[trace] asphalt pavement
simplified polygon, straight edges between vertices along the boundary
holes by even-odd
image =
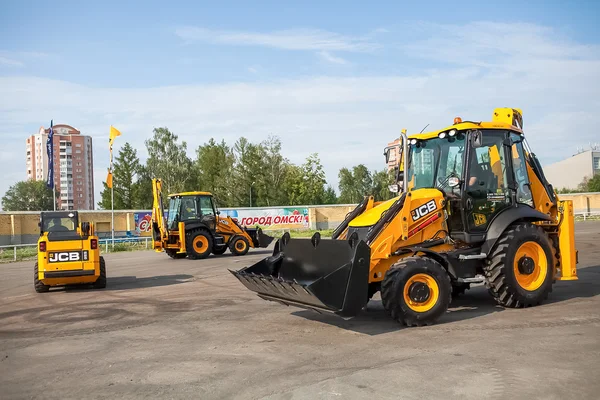
[[[579,281],[557,282],[547,302],[537,307],[515,310],[498,308],[483,287],[474,288],[456,302],[436,326],[420,328],[402,328],[385,314],[377,295],[360,316],[349,320],[264,301],[248,290],[227,271],[255,263],[271,251],[252,251],[244,257],[214,256],[204,260],[175,260],[151,251],[107,254],[108,286],[105,290],[59,289],[41,295],[34,292],[32,279],[33,267],[31,261],[0,265],[0,399],[149,399],[418,399],[598,399],[600,388],[600,223],[594,222],[576,223],[576,240],[579,253]]]

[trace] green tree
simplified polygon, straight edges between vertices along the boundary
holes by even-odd
[[[335,191],[332,186],[328,185],[327,189],[325,191],[323,202],[322,204],[336,204],[338,201],[337,195]]]
[[[153,203],[152,182],[152,178],[149,171],[146,167],[142,165],[139,170],[138,175],[138,179],[134,184],[132,190],[132,197],[133,209],[143,210],[147,210],[153,207]]]
[[[586,191],[591,192],[600,192],[600,174],[595,174],[592,178],[587,180],[586,187]]]
[[[302,182],[300,188],[300,203],[307,205],[323,204],[325,197],[325,190],[324,186],[326,182],[324,170],[317,153],[314,153],[309,156],[301,167],[302,177]]]
[[[281,205],[302,205],[303,195],[303,188],[304,184],[303,179],[303,172],[301,167],[293,164],[288,164],[285,168],[285,176],[281,186],[281,192],[285,194],[285,200]]]
[[[264,149],[262,146],[251,143],[244,137],[240,137],[233,147],[235,162],[233,172],[233,181],[232,194],[234,206],[246,206],[250,205],[250,198],[252,195],[252,206],[261,206],[267,203],[264,201],[266,189],[265,176]]]
[[[218,144],[212,137],[207,144],[199,146],[196,152],[196,158],[194,165],[197,172],[198,183],[198,187],[213,194],[218,205],[226,207],[233,205],[232,192],[233,185],[232,178],[234,163],[234,156],[232,151],[223,140]]]
[[[371,192],[375,199],[375,201],[381,201],[388,200],[393,197],[392,193],[389,189],[389,185],[393,184],[393,176],[385,169],[380,171],[374,171],[372,174],[373,179],[372,180],[373,183]]]
[[[28,180],[26,181],[21,181],[10,187],[2,198],[2,209],[5,211],[46,211],[54,209],[53,202],[53,191],[47,187],[45,181],[40,181]],[[60,196],[57,191],[57,198]]]
[[[340,193],[340,202],[344,203],[353,204],[362,200],[364,196],[372,193],[373,185],[373,178],[367,167],[362,164],[353,167],[351,172],[349,169],[345,168],[340,169],[338,176]]]
[[[187,144],[184,140],[180,145],[178,142],[178,136],[171,132],[165,127],[153,129],[153,137],[145,141],[148,153],[148,157],[146,165],[147,170],[150,176],[154,178],[159,178],[163,180],[163,188],[168,193],[175,193],[187,190],[193,190],[197,184],[197,180],[193,172],[191,159],[186,154]]]
[[[271,136],[260,144],[262,159],[261,167],[263,172],[259,188],[261,189],[261,201],[267,206],[285,204],[287,198],[286,194],[281,191],[280,188],[286,176],[287,166],[290,162],[280,154],[282,146],[279,137]]]
[[[114,202],[114,209],[131,209],[135,208],[134,195],[134,189],[141,166],[136,150],[127,142],[126,142],[118,152],[113,164],[113,180]],[[103,181],[104,189],[101,193],[101,201],[98,205],[104,209],[111,209],[111,190]]]

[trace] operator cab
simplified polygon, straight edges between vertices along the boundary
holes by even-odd
[[[179,222],[183,222],[187,225],[194,222],[200,223],[207,226],[213,232],[216,228],[216,215],[218,215],[212,195],[206,192],[188,192],[184,193],[174,194],[169,196],[169,206],[167,220],[167,226],[169,230],[177,230]]]
[[[530,177],[527,168],[527,157],[532,158],[534,166],[537,162],[534,155],[529,151],[521,130],[522,120],[519,112],[514,112],[512,122],[496,120],[492,122],[463,122],[457,117],[454,125],[441,131],[414,135],[406,139],[407,162],[408,168],[396,168],[397,180],[407,182],[403,192],[425,188],[434,188],[443,192],[448,203],[449,225],[453,228],[449,235],[456,240],[472,243],[485,240],[490,223],[503,211],[510,207],[534,207]],[[534,168],[534,173],[543,184],[552,199],[553,191],[538,168]],[[386,161],[388,161],[390,151],[386,148]]]
[[[47,232],[49,242],[50,241],[64,241],[82,239],[77,229],[79,225],[78,214],[76,211],[50,211],[48,212],[42,212],[40,216],[40,220],[39,224],[40,228],[40,236]]]

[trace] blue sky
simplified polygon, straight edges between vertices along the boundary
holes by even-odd
[[[211,137],[233,143],[241,134],[256,142],[272,134],[282,137],[285,156],[298,163],[313,151],[320,154],[330,183],[336,185],[338,168],[362,162],[372,169],[384,167],[381,149],[404,128],[416,132],[429,123],[432,129],[448,125],[456,115],[478,120],[490,119],[494,107],[522,107],[526,134],[544,164],[566,158],[591,141],[600,141],[600,136],[592,127],[597,119],[600,70],[599,34],[596,20],[600,7],[593,1],[542,1],[490,3],[433,1],[427,4],[415,2],[230,2],[98,2],[89,5],[79,2],[3,1],[0,16],[0,137],[5,144],[0,150],[0,168],[6,172],[0,184],[0,193],[25,176],[24,139],[54,118],[54,122],[70,124],[95,138],[96,189],[101,188],[109,158],[104,145],[111,123],[122,130],[121,142],[130,141],[145,158],[143,142],[156,126],[167,126],[188,143],[189,154]]]

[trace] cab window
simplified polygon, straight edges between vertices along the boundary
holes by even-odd
[[[183,198],[181,204],[181,221],[192,220],[197,219],[198,215],[195,202],[193,198],[189,197],[190,198]]]
[[[212,200],[213,199],[209,196],[200,196],[199,201],[200,205],[200,209],[203,216],[212,215],[214,215],[214,210]]]
[[[466,184],[466,196],[470,205],[467,209],[466,215],[470,231],[477,232],[486,230],[491,220],[500,212],[511,204],[511,198],[508,186],[506,158],[508,154],[505,150],[504,141],[507,136],[505,131],[495,131],[491,130],[483,132],[481,147],[472,148],[469,161],[469,171]]]
[[[521,137],[517,134],[511,133],[511,150],[514,174],[514,178],[517,185],[517,202],[527,204],[533,206],[532,192],[531,192],[526,163],[522,141]]]

